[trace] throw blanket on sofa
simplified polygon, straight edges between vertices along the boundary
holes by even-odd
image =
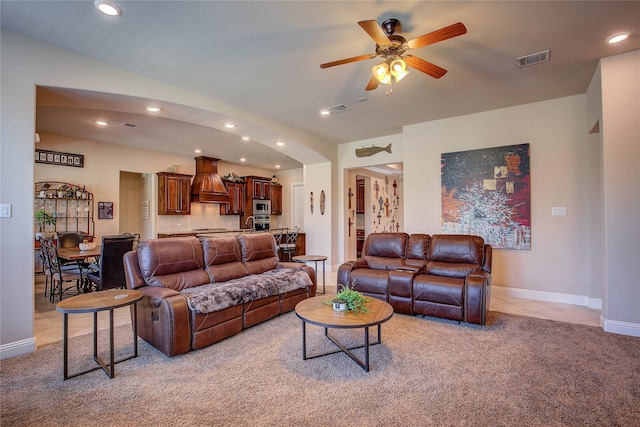
[[[258,299],[285,293],[293,290],[307,287],[312,285],[311,279],[305,271],[297,269],[275,269],[259,274],[251,275],[225,282],[209,284],[185,289],[180,292],[188,298],[188,305],[191,310],[201,313],[209,313],[233,306],[253,301]]]

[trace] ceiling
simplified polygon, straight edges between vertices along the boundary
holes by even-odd
[[[309,159],[296,147],[308,140],[332,145],[401,133],[406,125],[585,93],[599,58],[640,49],[640,1],[472,1],[468,2],[446,1],[120,1],[122,16],[111,18],[98,14],[92,1],[0,1],[1,26],[207,98],[229,108],[206,112],[182,105],[162,103],[160,113],[145,113],[142,108],[155,100],[57,88],[38,88],[36,130],[192,156],[194,148],[201,148],[204,154],[237,164],[245,156],[247,165],[273,170],[278,163],[282,169],[298,168]],[[380,60],[366,60],[320,70],[319,64],[375,52],[375,43],[356,22],[373,18],[380,23],[391,17],[401,21],[400,33],[408,40],[457,22],[465,23],[467,34],[411,51],[415,55],[449,70],[440,80],[414,70],[393,88],[393,94],[386,96],[384,84],[374,91],[365,91],[372,69]],[[518,69],[515,58],[550,49],[550,61]],[[631,32],[629,39],[615,46],[605,43],[606,37],[621,31]],[[341,104],[350,109],[324,117],[318,110]],[[103,118],[110,125],[97,131],[94,121]],[[237,127],[230,130],[223,128],[226,121],[233,121]],[[240,141],[241,135],[248,135],[252,141]]]

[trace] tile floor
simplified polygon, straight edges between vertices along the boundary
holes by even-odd
[[[513,314],[549,319],[559,321],[596,326],[600,326],[600,311],[581,306],[539,301],[512,297],[507,295],[503,292],[493,292],[491,297],[490,310]],[[44,298],[44,276],[38,274],[35,281],[35,329],[36,341],[38,346],[57,341],[62,340],[63,314],[56,311],[54,303],[50,303],[48,297]],[[92,314],[71,314],[69,318],[69,336],[76,336],[91,333],[93,325]],[[130,324],[130,313],[128,308],[121,308],[114,311],[115,326]],[[336,291],[336,271],[326,271],[326,285],[328,294]],[[100,312],[98,318],[99,329],[108,329],[108,312]]]

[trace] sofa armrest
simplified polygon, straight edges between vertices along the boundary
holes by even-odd
[[[278,262],[276,266],[277,269],[284,268],[305,270],[308,274],[312,282],[312,286],[309,290],[310,296],[312,297],[316,295],[317,285],[317,279],[316,272],[314,268],[304,263],[296,262]]]
[[[340,265],[337,275],[337,283],[338,287],[337,290],[338,292],[343,288],[339,285],[346,285],[350,284],[351,271],[355,269],[364,268],[368,268],[368,265],[365,261],[359,260],[355,261],[348,261]]]
[[[465,279],[464,306],[464,321],[470,323],[485,325],[490,303],[490,296],[491,274],[485,271],[477,271],[468,275]]]
[[[188,352],[190,350],[191,330],[187,300],[184,296],[177,291],[169,288],[144,286],[137,289],[143,293],[143,299],[138,303],[137,332],[140,337],[169,357]]]

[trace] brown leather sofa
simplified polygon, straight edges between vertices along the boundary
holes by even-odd
[[[294,309],[297,302],[316,295],[316,276],[313,268],[301,263],[279,262],[274,238],[269,232],[215,238],[177,237],[141,241],[136,250],[125,254],[124,259],[127,288],[142,291],[145,297],[138,303],[137,332],[141,338],[170,357],[207,346],[238,333],[242,330]]]
[[[438,235],[395,233],[374,233],[368,235],[365,241],[361,260],[346,262],[339,267],[337,280],[339,289],[347,284],[366,295],[390,302],[396,312],[413,315],[432,316],[484,325],[486,321],[490,299],[492,255],[492,247],[484,242],[480,236],[437,234]]]

